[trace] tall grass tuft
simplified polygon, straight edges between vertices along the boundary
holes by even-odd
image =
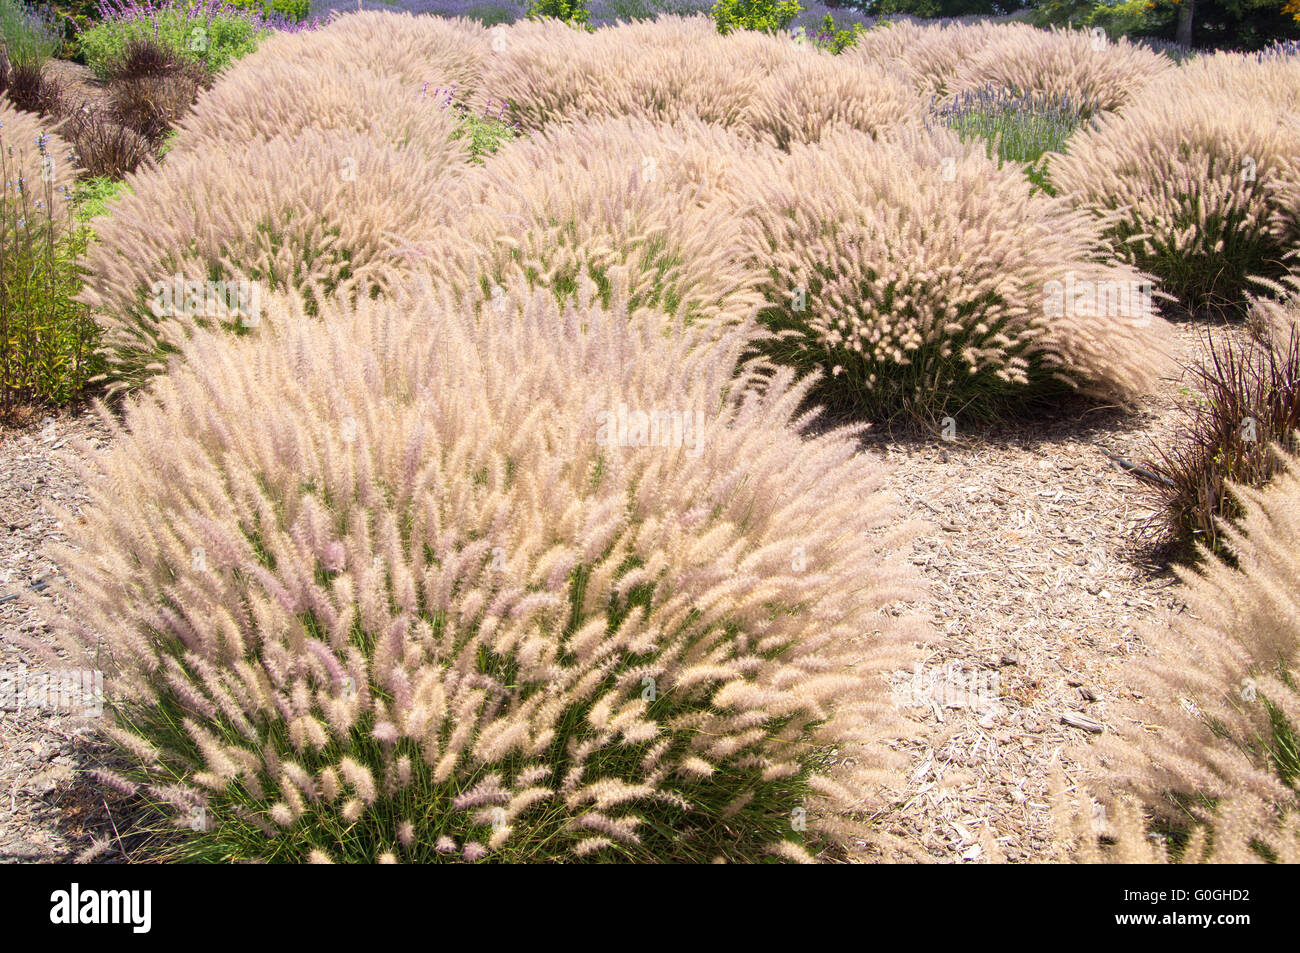
[[[61,406],[78,398],[97,367],[94,357],[97,332],[85,306],[74,300],[81,287],[80,259],[88,237],[74,220],[71,200],[72,162],[68,144],[46,132],[31,116],[0,106],[0,183],[4,183],[0,206],[0,419],[12,416],[19,408],[37,405]]]
[[[779,363],[822,372],[816,391],[820,399],[879,421],[906,418],[921,423],[998,416],[1033,399],[1054,401],[1071,391],[1123,402],[1145,392],[1168,366],[1169,325],[1154,314],[1150,278],[1104,258],[1100,231],[1088,216],[1034,191],[1018,169],[991,161],[983,145],[963,143],[955,133],[937,128],[911,131],[897,140],[874,140],[853,130],[830,134],[816,146],[795,145],[788,158],[774,157],[750,172],[757,207],[747,219],[747,242],[764,277],[762,319],[777,336],[762,346]]]
[[[551,289],[558,300],[570,299],[583,280],[595,281],[606,305],[617,281],[623,281],[632,307],[651,307],[698,324],[734,324],[751,316],[759,300],[756,289],[760,274],[745,258],[741,209],[750,201],[752,184],[742,171],[755,147],[725,130],[696,121],[672,127],[635,120],[602,119],[578,125],[551,127],[503,147],[489,163],[472,170],[450,188],[430,241],[414,248],[422,265],[459,293],[477,293],[494,300],[515,279]]]
[[[160,370],[195,328],[219,326],[241,334],[256,314],[230,315],[217,299],[232,289],[254,296],[254,288],[293,289],[306,297],[313,312],[326,298],[376,295],[392,276],[408,267],[409,249],[420,246],[435,234],[446,192],[468,164],[468,146],[448,138],[455,121],[431,105],[425,109],[443,124],[443,164],[431,163],[417,150],[396,148],[362,133],[320,130],[233,146],[218,156],[199,151],[174,155],[127,178],[131,193],[120,198],[87,257],[87,282],[82,296],[106,331],[101,345],[111,389],[136,386]],[[172,291],[178,283],[213,289],[212,307],[205,290],[183,303]]]
[[[500,311],[413,285],[390,301],[328,302],[318,323],[291,296],[271,301],[262,325],[240,340],[203,331],[187,342],[184,361],[130,405],[88,484],[91,500],[55,557],[69,574],[53,586],[74,608],[61,616],[70,647],[105,669],[117,740],[132,768],[101,778],[166,810],[173,834],[162,856],[202,860],[479,862],[801,860],[847,852],[879,835],[859,820],[885,803],[882,785],[903,783],[885,740],[902,728],[884,674],[906,664],[926,630],[895,607],[914,595],[913,532],[880,492],[880,464],[856,451],[853,430],[802,437],[804,386],[784,371],[760,391],[738,362],[745,331],[706,341],[655,313],[597,306],[590,283],[562,308],[548,292],[511,288]]]
[[[1176,446],[1158,449],[1160,459],[1150,468],[1163,479],[1163,523],[1167,536],[1186,557],[1205,551],[1228,560],[1223,527],[1235,523],[1242,514],[1241,502],[1231,489],[1235,486],[1259,487],[1267,483],[1282,467],[1274,445],[1295,449],[1300,423],[1300,324],[1284,321],[1267,322],[1269,303],[1256,303],[1255,317],[1260,319],[1244,342],[1207,332],[1207,356],[1192,368],[1197,398],[1183,407],[1187,419]],[[1272,304],[1278,315],[1295,314],[1295,303],[1288,309]]]
[[[1071,204],[1091,210],[1104,222],[1115,253],[1159,278],[1163,288],[1190,310],[1239,317],[1246,311],[1258,279],[1276,280],[1288,273],[1289,257],[1300,242],[1300,126],[1294,115],[1295,96],[1300,95],[1300,59],[1276,57],[1261,60],[1226,53],[1200,57],[1150,86],[1140,100],[1072,136],[1065,155],[1052,163],[1052,183]]]

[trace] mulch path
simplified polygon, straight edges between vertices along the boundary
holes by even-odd
[[[1186,373],[1167,381],[1132,414],[1086,407],[1055,420],[960,434],[954,442],[878,440],[872,448],[890,463],[888,483],[913,514],[931,521],[938,531],[917,543],[915,557],[928,585],[923,603],[941,632],[919,672],[899,673],[904,700],[924,730],[898,745],[912,760],[908,784],[885,819],[891,829],[942,862],[986,860],[981,834],[987,829],[1005,860],[1048,860],[1055,849],[1046,788],[1051,765],[1058,761],[1071,783],[1080,780],[1080,749],[1106,727],[1108,710],[1127,690],[1120,668],[1129,657],[1143,651],[1139,625],[1181,604],[1177,581],[1158,551],[1159,508],[1153,488],[1111,461],[1106,450],[1138,464],[1180,439],[1181,410],[1191,386]],[[1183,323],[1178,328],[1178,358],[1186,365],[1204,352],[1204,324]],[[1215,331],[1243,337],[1240,327]]]
[[[84,501],[75,465],[80,451],[74,446],[81,437],[100,447],[106,444],[106,432],[96,416],[84,410],[35,419],[21,428],[0,428],[0,601],[0,682],[14,687],[0,691],[0,862],[67,861],[100,849],[113,834],[112,794],[102,792],[86,772],[101,764],[109,752],[93,738],[99,720],[82,714],[74,704],[64,708],[32,707],[26,689],[50,669],[47,663],[13,643],[13,634],[54,644],[52,637],[31,607],[12,597],[41,583],[59,570],[43,555],[46,545],[61,538],[61,525],[55,518],[54,507],[78,508]]]

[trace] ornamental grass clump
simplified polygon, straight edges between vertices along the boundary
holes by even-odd
[[[512,293],[501,313],[423,287],[399,299],[326,304],[324,321],[304,321],[300,304],[280,298],[256,334],[236,340],[207,333],[192,338],[183,364],[130,406],[88,484],[90,499],[57,555],[69,642],[105,672],[116,740],[134,766],[103,781],[168,808],[177,825],[161,856],[213,860],[323,861],[802,860],[866,834],[852,819],[880,806],[879,783],[901,783],[879,738],[898,727],[883,674],[905,664],[921,631],[891,607],[913,594],[909,528],[880,493],[881,469],[842,429],[806,440],[796,413],[807,392],[785,372],[758,391],[736,377],[744,332],[709,341],[666,330],[666,315],[598,307],[588,292],[562,309],[548,292]]]
[[[1163,288],[1190,310],[1232,315],[1244,313],[1257,278],[1276,280],[1287,273],[1289,256],[1300,244],[1300,123],[1295,120],[1292,103],[1300,91],[1300,61],[1293,58],[1261,60],[1219,53],[1182,66],[1175,77],[1155,84],[1123,111],[1102,117],[1095,127],[1082,130],[1071,139],[1065,155],[1052,163],[1052,182],[1063,198],[1105,220],[1109,239],[1119,256],[1159,278]]]
[[[173,51],[149,39],[131,38],[120,60],[110,67],[108,90],[109,108],[114,119],[156,146],[192,105],[200,90],[210,85],[210,79],[202,68],[177,56]]]
[[[438,85],[457,85],[467,94],[474,92],[485,58],[491,54],[492,33],[475,20],[387,11],[352,11],[336,17],[317,30],[274,37],[256,56],[258,60],[291,59],[299,63],[318,63],[323,70],[345,75],[355,70],[380,72],[418,90],[425,81]]]
[[[606,117],[628,117],[671,125],[697,118],[784,148],[795,141],[815,141],[832,128],[848,126],[879,135],[921,117],[924,103],[902,78],[878,64],[850,61],[812,45],[747,29],[720,36],[707,17],[665,17],[654,21],[618,25],[582,35],[556,22],[521,23],[501,32],[501,49],[486,61],[483,84],[507,102],[525,130]]]
[[[431,243],[413,249],[416,258],[451,289],[495,299],[515,279],[551,289],[559,301],[572,296],[584,277],[595,282],[606,305],[616,283],[624,282],[632,308],[649,306],[700,324],[733,324],[750,317],[761,300],[756,290],[763,275],[746,258],[741,216],[753,184],[743,173],[747,160],[763,150],[723,130],[694,119],[675,128],[637,120],[613,119],[545,129],[528,138],[504,144],[486,165],[467,174],[442,206],[442,219]]]
[[[952,77],[949,94],[994,87],[1013,95],[1051,98],[1094,107],[1096,112],[1084,116],[1117,109],[1138,97],[1159,77],[1176,75],[1176,66],[1169,58],[1122,39],[1113,43],[1089,31],[1054,28],[1050,31],[1018,23],[1008,23],[989,30],[985,47],[964,60]]]
[[[1236,568],[1209,556],[1200,571],[1179,568],[1186,607],[1168,620],[1148,625],[1143,636],[1152,653],[1128,664],[1126,671],[1134,700],[1118,706],[1109,722],[1116,730],[1098,740],[1097,765],[1113,789],[1136,793],[1146,816],[1129,811],[1119,834],[1120,847],[1132,854],[1222,863],[1261,862],[1300,863],[1300,802],[1295,785],[1300,773],[1300,691],[1300,549],[1300,459],[1283,455],[1279,476],[1265,489],[1237,487],[1244,511],[1238,524],[1221,527]],[[1098,857],[1097,830],[1078,824],[1085,859]],[[1164,834],[1169,850],[1152,850],[1147,825]],[[1101,791],[1103,808],[1112,795]]]
[[[891,136],[901,126],[920,123],[924,115],[925,103],[899,74],[877,64],[845,62],[841,56],[805,43],[802,56],[765,77],[755,88],[735,131],[787,151],[795,143],[815,143],[836,129],[851,129],[877,136]]]
[[[527,20],[492,31],[500,38],[485,62],[483,83],[509,104],[526,130],[538,130],[550,123],[563,123],[599,117],[627,117],[669,123],[690,115],[728,127],[739,123],[753,90],[770,67],[798,55],[793,43],[749,30],[723,38],[707,17],[664,16],[652,21],[622,24],[583,34],[556,20]]]
[[[112,389],[136,386],[164,368],[168,358],[195,328],[218,323],[237,332],[259,317],[241,304],[238,315],[208,308],[208,289],[215,284],[252,296],[264,290],[293,289],[305,296],[312,311],[329,295],[356,296],[376,293],[405,264],[405,247],[431,238],[441,196],[469,161],[463,146],[441,167],[414,151],[394,149],[361,134],[334,130],[237,146],[218,156],[187,153],[128,177],[130,191],[115,204],[113,216],[96,226],[99,239],[87,256],[86,287],[82,296],[105,330],[102,348]]]
[[[323,59],[291,55],[295,46],[310,49],[320,37],[314,35],[279,37],[254,56],[233,66],[212,89],[206,91],[178,126],[168,159],[186,155],[218,155],[234,146],[298,134],[311,130],[337,130],[364,134],[397,147],[420,150],[428,160],[440,166],[464,151],[462,146],[451,141],[459,126],[456,117],[422,99],[423,84],[322,55]],[[426,76],[435,85],[444,85],[441,72],[433,68]]]
[[[1170,448],[1159,448],[1159,459],[1150,467],[1162,480],[1160,526],[1166,539],[1177,547],[1180,555],[1198,555],[1202,549],[1230,561],[1220,527],[1239,518],[1242,506],[1231,488],[1235,485],[1262,486],[1278,471],[1281,462],[1273,447],[1276,443],[1295,450],[1295,437],[1300,428],[1300,303],[1293,297],[1289,301],[1257,300],[1252,310],[1251,331],[1242,342],[1223,332],[1207,335],[1205,358],[1191,368],[1196,400],[1186,402],[1180,435]]]
[[[821,399],[882,421],[901,416],[931,422],[945,415],[992,416],[1035,396],[1047,399],[1064,390],[1122,402],[1148,391],[1168,365],[1168,324],[1154,314],[1150,279],[1131,268],[1100,259],[1101,235],[1091,217],[1035,192],[1017,167],[991,161],[982,144],[966,144],[948,130],[910,131],[896,141],[874,140],[859,132],[839,132],[815,146],[799,146],[754,172],[756,211],[745,220],[752,254],[765,275],[762,321],[778,336],[762,346],[777,362],[824,372],[816,390]]]
[[[963,64],[987,46],[997,26],[983,22],[960,24],[952,22],[924,23],[913,21],[890,21],[875,26],[861,35],[855,44],[843,53],[847,60],[859,60],[879,64],[904,77],[926,96],[941,96],[949,92],[954,78]]]

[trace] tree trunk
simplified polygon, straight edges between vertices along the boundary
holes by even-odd
[[[1195,0],[1181,0],[1178,4],[1178,17],[1176,29],[1175,41],[1180,45],[1186,47],[1192,47],[1192,31]]]

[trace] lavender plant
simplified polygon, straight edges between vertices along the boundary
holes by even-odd
[[[0,267],[0,418],[7,418],[19,407],[39,404],[62,405],[79,398],[94,370],[97,332],[85,306],[75,300],[81,286],[80,258],[89,236],[74,220],[71,199],[73,159],[69,145],[47,131],[30,115],[0,104]]]
[[[263,14],[258,8],[237,6],[222,0],[100,0],[100,20],[79,35],[78,42],[87,63],[102,80],[107,78],[114,63],[120,62],[129,43],[138,38],[150,39],[168,48],[180,57],[202,65],[211,75],[219,72],[232,62],[252,52],[264,36],[275,31],[293,32],[316,29],[320,21],[299,22],[275,13]]]
[[[1012,162],[1020,165],[1036,188],[1054,194],[1048,178],[1049,153],[1063,153],[1070,137],[1098,107],[1094,102],[1077,103],[1065,98],[1036,95],[1016,95],[997,87],[985,88],[960,93],[941,102],[932,102],[929,122],[938,122],[957,132],[963,139],[982,138],[988,143],[990,156],[995,155],[1003,162]]]
[[[43,15],[21,0],[0,0],[0,49],[8,63],[39,68],[43,62],[53,56],[59,45],[60,40],[57,28],[51,23],[48,16]]]

